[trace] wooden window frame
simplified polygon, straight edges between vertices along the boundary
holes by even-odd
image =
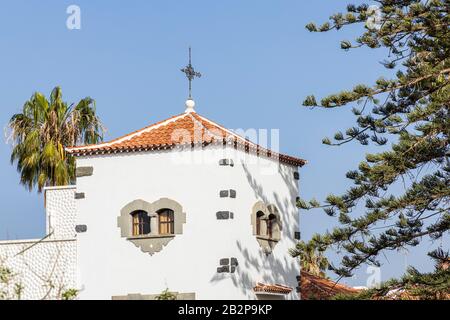
[[[273,239],[273,229],[276,223],[277,216],[271,214],[266,221],[266,223],[267,229],[266,234],[269,239]]]
[[[149,217],[147,212],[143,210],[137,210],[131,213],[132,219],[132,235],[134,236],[138,236],[150,234],[151,230],[151,224],[150,220],[151,218]],[[148,228],[148,232],[145,232],[147,228]],[[146,227],[147,223],[149,225]]]
[[[256,214],[256,222],[255,220],[256,234],[257,236],[261,236],[261,229],[264,213],[262,211],[258,211]]]
[[[174,211],[170,209],[165,208],[163,209],[158,210],[157,215],[158,213],[158,233],[161,235],[166,235],[175,234],[175,222]],[[167,218],[167,220],[161,221],[162,216]],[[162,232],[163,229],[167,232]],[[163,228],[162,227],[163,225],[165,227]]]

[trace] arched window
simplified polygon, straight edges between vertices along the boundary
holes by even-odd
[[[132,219],[132,234],[133,236],[149,234],[150,232],[150,218],[146,212],[142,210],[138,210],[131,213]]]
[[[256,235],[262,235],[262,232],[261,227],[263,219],[264,213],[262,211],[258,211],[256,214]]]
[[[159,225],[159,234],[174,234],[174,211],[170,209],[162,209],[157,212],[158,213]]]
[[[271,239],[273,238],[275,223],[276,225],[276,217],[274,214],[270,214],[267,220],[267,235],[269,239]]]

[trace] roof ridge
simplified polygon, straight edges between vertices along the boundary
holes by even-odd
[[[190,113],[188,113],[189,117],[191,118],[193,122],[198,123],[202,128],[203,129],[209,134],[213,137],[219,138],[217,137],[219,136],[218,135],[212,132],[207,128],[204,126],[202,122],[198,120]],[[220,136],[219,139],[220,137],[222,139],[224,138]]]
[[[209,123],[214,126],[215,126],[219,129],[224,131],[232,136],[237,138],[241,140],[246,143],[249,143],[256,147],[261,147],[253,142],[237,134],[223,126],[219,124],[214,121],[208,119],[204,117],[199,114],[196,114],[200,119]]]

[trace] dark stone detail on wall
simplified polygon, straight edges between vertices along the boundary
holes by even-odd
[[[234,163],[232,159],[220,159],[219,161],[219,165],[224,166],[229,166],[233,167],[234,165]]]
[[[224,258],[220,259],[220,265],[217,269],[217,272],[220,273],[233,273],[235,272],[238,265],[238,263],[237,259],[232,257],[231,259],[229,258]]]
[[[83,233],[87,231],[87,225],[76,225],[75,227],[75,231],[78,233]]]
[[[230,272],[230,267],[228,266],[220,266],[222,267],[218,267],[217,270],[218,273],[226,273]]]
[[[232,189],[228,190],[221,190],[219,193],[220,197],[223,198],[225,197],[236,198],[236,191]]]
[[[294,233],[294,237],[296,240],[300,240],[301,236],[301,233],[297,231],[295,232]]]
[[[229,219],[230,217],[230,212],[228,211],[220,211],[216,213],[216,216],[218,220],[222,220]]]
[[[230,212],[230,219],[234,219],[234,213],[232,212]]]
[[[91,176],[93,175],[93,167],[91,166],[87,166],[85,167],[77,167],[76,170],[76,177],[80,177]]]
[[[229,191],[227,190],[221,190],[220,193],[219,192],[221,198],[226,197],[230,196],[229,195]]]
[[[75,199],[84,199],[85,197],[85,193],[80,193],[82,192],[78,193],[79,192],[75,193]]]
[[[294,172],[294,178],[295,180],[299,180],[300,179],[299,172]]]

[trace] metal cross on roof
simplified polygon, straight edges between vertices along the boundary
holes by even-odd
[[[185,74],[189,82],[189,99],[191,99],[192,98],[191,93],[192,89],[192,85],[191,84],[193,79],[196,77],[200,78],[201,77],[201,73],[195,71],[191,63],[191,47],[189,47],[189,64],[184,68],[180,70]]]

